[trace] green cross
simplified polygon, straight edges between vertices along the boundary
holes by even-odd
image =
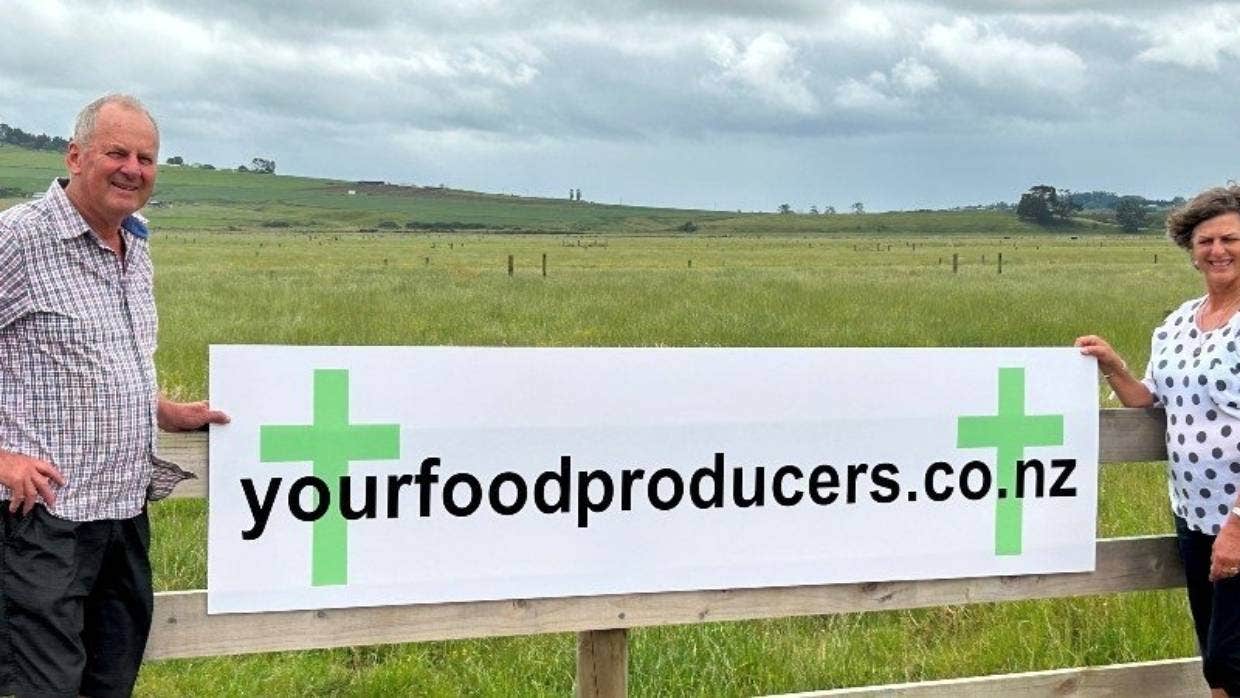
[[[347,369],[316,369],[314,373],[313,425],[260,425],[260,462],[313,462],[313,475],[327,484],[333,500],[338,502],[340,477],[348,474],[350,460],[378,460],[399,458],[400,426],[395,424],[357,425],[349,424],[349,378]],[[347,524],[338,507],[329,507],[324,516],[312,523],[312,586],[347,585],[348,538]]]
[[[999,368],[998,414],[991,416],[963,416],[958,418],[958,448],[996,447],[997,451],[997,487],[1007,492],[1007,497],[998,497],[996,505],[995,538],[995,555],[1020,555],[1022,550],[1022,500],[1015,497],[1016,489],[1017,461],[1023,458],[1025,447],[1059,445],[1063,444],[1063,415],[1025,415],[1025,377],[1023,368]]]

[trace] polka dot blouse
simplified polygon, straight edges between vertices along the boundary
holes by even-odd
[[[1172,510],[1196,530],[1213,535],[1218,533],[1237,497],[1237,488],[1240,484],[1240,312],[1222,326],[1204,333],[1196,324],[1195,314],[1205,297],[1185,302],[1154,331],[1151,344],[1151,357],[1143,382],[1155,396],[1156,403],[1166,409],[1169,462],[1169,491]]]

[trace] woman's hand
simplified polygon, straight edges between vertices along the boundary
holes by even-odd
[[[1211,566],[1209,574],[1209,581],[1214,582],[1233,577],[1240,573],[1240,522],[1236,522],[1236,514],[1229,514],[1212,547]]]
[[[1086,335],[1076,339],[1074,344],[1083,355],[1095,357],[1100,370],[1123,405],[1127,407],[1144,408],[1154,405],[1154,396],[1148,388],[1128,372],[1127,365],[1111,345],[1102,338],[1095,335]]]
[[[1109,343],[1101,337],[1093,335],[1079,337],[1074,341],[1074,346],[1080,348],[1083,355],[1092,356],[1097,359],[1100,371],[1108,377],[1127,369],[1127,365]]]

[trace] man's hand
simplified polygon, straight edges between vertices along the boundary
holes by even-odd
[[[64,487],[65,480],[56,467],[49,463],[26,455],[0,450],[0,483],[11,489],[10,512],[17,512],[20,507],[23,514],[30,513],[40,496],[48,507],[54,506],[56,496],[50,482]]]
[[[1233,514],[1229,514],[1226,523],[1221,529],[1213,544],[1209,577],[1209,581],[1214,582],[1233,577],[1240,573],[1240,523]]]
[[[160,396],[157,411],[157,421],[160,429],[172,432],[197,430],[209,424],[227,424],[230,420],[228,416],[221,411],[211,410],[207,401],[202,401],[187,403],[176,403]]]

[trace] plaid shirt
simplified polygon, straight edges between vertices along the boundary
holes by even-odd
[[[66,478],[51,513],[75,521],[129,518],[140,514],[147,500],[163,497],[187,474],[155,456],[155,433],[158,398],[154,365],[157,321],[153,295],[152,268],[147,241],[124,226],[125,266],[89,227],[56,181],[41,200],[20,204],[0,214],[0,448],[52,462]],[[10,498],[8,489],[0,485],[0,501]]]

